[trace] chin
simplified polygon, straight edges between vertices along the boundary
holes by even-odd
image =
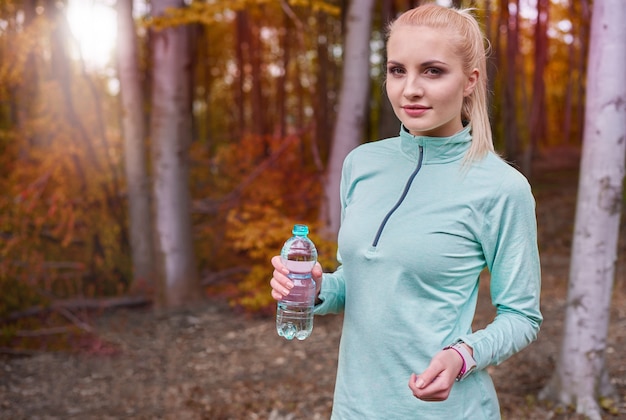
[[[435,137],[448,137],[454,135],[458,130],[452,130],[448,128],[440,127],[426,127],[422,126],[416,127],[415,125],[409,126],[405,124],[406,129],[414,136]]]
[[[429,129],[425,129],[421,127],[410,127],[405,125],[405,126],[409,132],[410,133],[415,136],[420,136],[437,137],[439,136],[436,131],[437,130]]]

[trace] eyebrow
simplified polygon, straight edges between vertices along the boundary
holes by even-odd
[[[442,65],[447,66],[447,63],[444,62],[439,60],[430,60],[420,64],[420,67],[428,67],[434,65]],[[405,65],[401,63],[393,60],[388,60],[386,65],[398,65],[403,66]]]
[[[439,60],[429,60],[431,61],[427,61],[421,64],[424,67],[426,67],[434,65],[446,65],[447,67],[447,63]]]

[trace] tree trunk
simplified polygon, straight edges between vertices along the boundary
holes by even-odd
[[[374,0],[351,1],[346,22],[346,37],[344,49],[344,62],[338,112],[333,134],[333,141],[326,174],[325,194],[326,198],[322,213],[322,223],[329,237],[336,236],[339,229],[341,212],[339,190],[342,166],[346,155],[353,149],[360,144],[362,130],[369,94],[369,48]]]
[[[316,142],[318,149],[322,148],[322,154],[327,157],[328,148],[326,147],[329,143],[327,138],[331,126],[330,121],[332,113],[331,110],[331,103],[328,98],[330,65],[328,56],[329,42],[329,26],[327,23],[327,18],[324,12],[317,12],[318,32],[318,38],[322,38],[317,44],[318,78],[316,85],[315,130]]]
[[[163,286],[160,304],[166,307],[177,307],[201,297],[192,243],[191,206],[189,184],[189,160],[188,151],[191,129],[191,102],[190,83],[191,59],[188,27],[184,26],[177,26],[164,29],[153,33],[153,67],[151,135],[154,171],[154,191],[157,240]],[[182,7],[185,2],[181,0],[153,0],[153,14],[160,15],[167,7]]]
[[[247,76],[246,67],[246,57],[249,51],[249,37],[247,11],[239,9],[236,13],[236,59],[238,71],[237,84],[237,89],[235,92],[235,104],[238,111],[238,120],[236,125],[238,128],[238,137],[241,137],[245,132],[250,131],[247,129],[246,106],[246,96],[244,88]]]
[[[390,102],[387,96],[386,89],[381,85],[380,102],[380,109],[378,125],[378,138],[384,138],[397,136],[400,130],[400,122],[394,112]],[[381,17],[382,31],[385,32],[388,25],[394,19],[396,14],[394,1],[386,0],[382,2]],[[382,78],[384,81],[386,69],[386,63],[382,63]]]
[[[533,80],[532,102],[530,114],[530,139],[526,153],[525,159],[527,159],[525,165],[527,170],[525,175],[529,176],[530,163],[532,156],[536,153],[539,143],[545,139],[546,125],[546,106],[545,83],[544,74],[547,62],[548,46],[548,37],[547,33],[548,29],[550,0],[537,0],[537,19],[535,29],[535,52],[534,56],[535,66]]]
[[[578,37],[580,41],[580,45],[577,63],[577,72],[579,76],[579,82],[577,85],[577,93],[578,97],[576,115],[577,115],[575,129],[578,134],[578,139],[581,139],[584,128],[584,117],[585,95],[583,82],[586,72],[586,61],[588,56],[589,46],[589,36],[591,8],[588,0],[580,0],[581,14],[581,20],[578,26]]]
[[[612,397],[614,392],[606,370],[605,357],[609,321],[611,294],[614,281],[625,166],[626,136],[626,81],[621,70],[626,67],[626,27],[623,23],[626,19],[626,4],[621,0],[595,0],[593,4],[590,52],[588,61],[587,96],[582,160],[570,272],[570,280],[561,353],[553,378],[542,392],[541,396],[566,405],[576,405],[576,411],[594,420],[601,420],[601,410],[597,401],[599,397]]]
[[[259,135],[263,135],[267,134],[265,119],[266,119],[266,113],[264,107],[263,88],[262,90],[263,79],[262,62],[263,46],[260,38],[261,34],[259,25],[252,20],[248,20],[248,25],[250,45],[249,54],[251,69],[250,79],[252,83],[251,94],[251,111],[253,132]]]
[[[502,111],[504,115],[504,124],[503,131],[505,146],[505,154],[507,158],[519,164],[519,148],[517,120],[517,107],[518,101],[516,100],[517,72],[518,31],[517,24],[517,17],[519,5],[516,3],[515,14],[511,14],[511,9],[509,6],[509,0],[501,0],[501,11],[503,22],[507,30],[505,54],[506,60],[506,70],[504,74],[505,79],[504,84],[504,105]]]
[[[487,65],[487,92],[495,92],[495,80],[496,70],[498,67],[498,59],[499,55],[498,51],[499,41],[499,26],[497,20],[495,24],[496,29],[494,32],[494,19],[491,10],[491,0],[485,0],[484,8],[485,12],[484,24],[485,30],[485,36],[492,47],[492,53],[487,58],[486,67]],[[494,123],[495,118],[490,118],[491,130],[493,134],[497,133],[495,124]],[[489,104],[489,108],[493,109],[494,98],[490,95],[488,98]]]
[[[142,87],[138,59],[137,37],[132,12],[133,0],[118,0],[118,64],[119,72],[122,120],[122,129],[124,140],[125,167],[129,212],[129,225],[132,263],[133,267],[133,280],[130,287],[132,292],[151,292],[154,287],[155,265],[153,243],[153,228],[151,211],[149,178],[147,169],[145,144],[146,130],[144,120]]]
[[[286,12],[283,11],[283,24],[280,32],[279,30],[282,55],[281,60],[282,74],[277,78],[276,93],[276,113],[277,119],[274,124],[278,126],[275,132],[280,138],[284,138],[287,133],[287,115],[286,102],[287,94],[286,87],[288,78],[291,55],[291,37],[293,33],[293,26]]]
[[[71,67],[69,54],[66,47],[69,31],[65,15],[56,6],[54,1],[48,0],[45,6],[45,10],[54,28],[51,33],[50,46],[50,60],[53,78],[57,80],[63,100],[58,105],[63,107],[68,122],[76,131],[78,135],[72,135],[78,149],[84,147],[88,164],[100,171],[102,168],[95,150],[83,123],[77,114],[71,90],[73,83],[73,73]],[[75,151],[70,151],[74,158],[72,159],[81,188],[81,192],[86,192],[88,182],[83,163]]]
[[[17,128],[17,132],[24,133],[28,132],[28,125],[34,102],[39,94],[39,90],[38,69],[36,63],[34,51],[28,51],[26,61],[21,76],[24,82],[13,90],[12,106],[14,110],[13,121]],[[22,6],[24,15],[23,17],[22,30],[26,30],[33,21],[37,15],[35,0],[24,0]],[[26,141],[20,142],[20,150],[19,154],[20,158],[28,156],[28,146],[32,146],[32,139],[27,138]],[[7,31],[7,42],[11,42],[10,37],[15,35]]]
[[[571,144],[572,120],[572,111],[574,82],[575,75],[573,70],[575,67],[575,47],[574,42],[570,42],[567,48],[568,50],[568,68],[573,71],[568,72],[568,79],[566,85],[565,101],[564,106],[563,126],[562,130],[564,142],[566,144]],[[569,7],[570,15],[575,17],[575,6],[573,0],[570,0]]]

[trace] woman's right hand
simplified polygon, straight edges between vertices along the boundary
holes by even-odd
[[[279,255],[272,257],[271,262],[274,268],[273,275],[269,285],[272,287],[271,295],[275,300],[279,301],[286,297],[291,289],[293,288],[293,282],[286,275],[290,272],[282,263],[281,257]],[[316,262],[316,263],[312,270],[312,276],[316,283],[316,299],[319,294],[321,287],[323,270],[320,264]]]

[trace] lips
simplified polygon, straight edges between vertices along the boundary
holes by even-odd
[[[425,106],[419,105],[407,105],[402,107],[404,111],[408,116],[413,117],[417,117],[421,116],[427,112],[430,108]]]

